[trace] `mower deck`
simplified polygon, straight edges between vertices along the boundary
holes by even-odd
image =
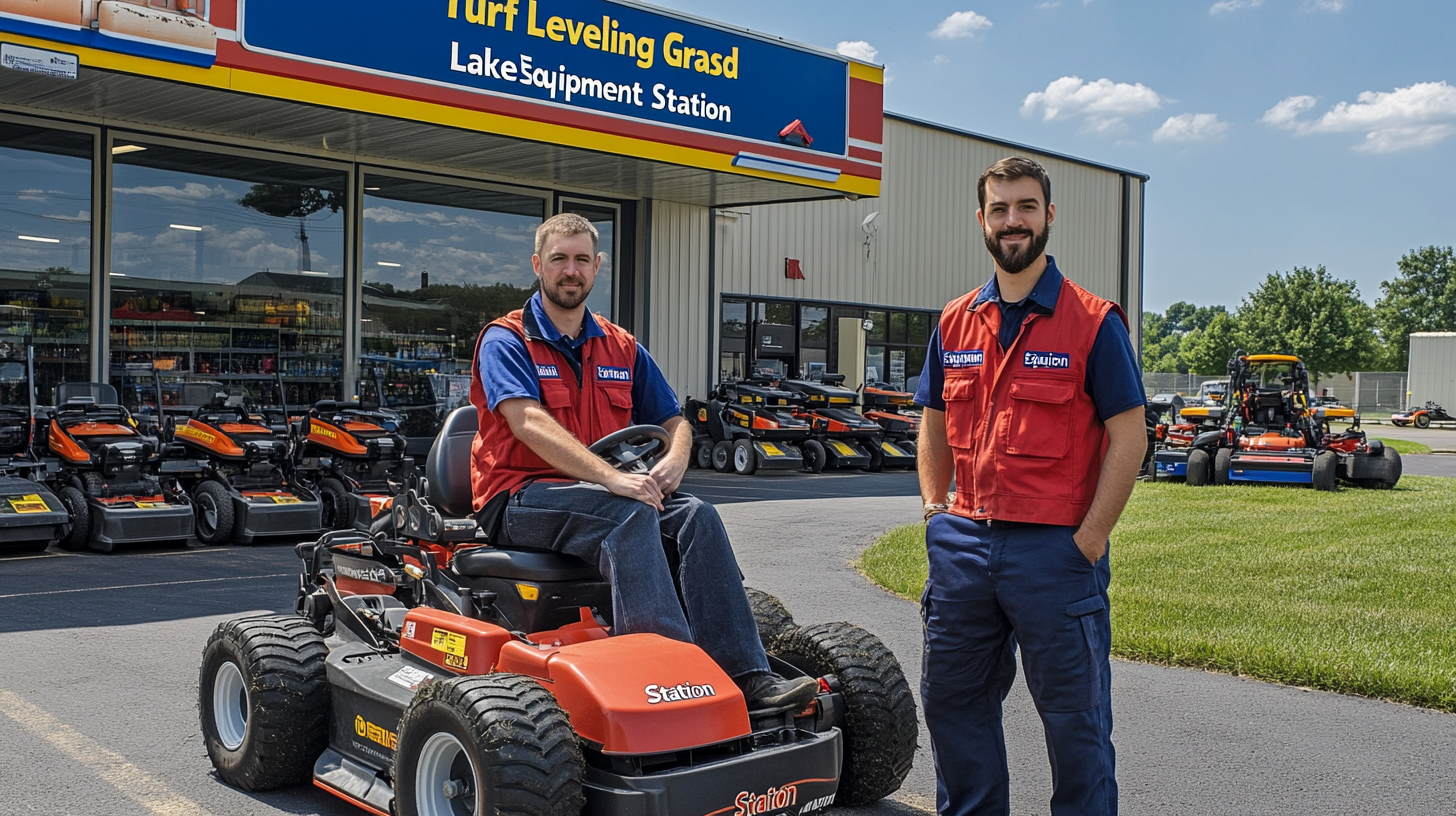
[[[87,503],[91,514],[91,540],[107,546],[138,543],[184,541],[193,537],[194,513],[190,505],[171,502],[160,496],[144,497],[128,497],[113,498],[88,497]]]
[[[58,498],[44,485],[30,480],[13,476],[0,476],[0,547],[17,547],[33,549],[42,549],[66,534],[70,525],[69,516]]]

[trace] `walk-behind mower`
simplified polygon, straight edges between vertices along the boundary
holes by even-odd
[[[43,550],[51,544],[66,537],[71,527],[69,516],[60,499],[40,481],[46,468],[34,455],[32,448],[36,410],[33,386],[33,350],[30,344],[0,341],[0,552],[8,553]]]
[[[793,394],[776,387],[766,379],[721,383],[707,401],[685,400],[684,415],[693,426],[695,443],[693,463],[700,468],[710,467],[719,472],[733,471],[745,475],[763,470],[793,470],[803,468],[817,473],[823,466],[824,453],[820,442],[810,439],[811,425],[793,415]]]
[[[1453,417],[1446,412],[1441,405],[1433,401],[1427,401],[1423,407],[1392,414],[1391,419],[1392,424],[1403,427],[1411,425],[1421,429],[1429,428],[1431,422],[1436,421],[1446,422],[1456,421],[1456,417]]]
[[[915,467],[914,451],[909,451],[886,439],[884,431],[876,421],[865,417],[855,410],[859,402],[858,392],[842,387],[843,375],[826,373],[818,380],[783,380],[780,387],[794,394],[794,415],[810,424],[826,455],[825,468],[863,468],[876,472],[886,467]]]
[[[754,593],[757,622],[775,672],[818,678],[818,695],[802,710],[749,710],[736,684],[697,646],[649,634],[611,634],[611,589],[591,564],[554,552],[511,549],[507,529],[493,529],[491,546],[482,546],[470,509],[468,447],[476,426],[473,406],[450,414],[425,466],[429,498],[411,490],[396,508],[400,541],[338,531],[298,548],[303,563],[298,616],[254,616],[218,625],[203,651],[198,703],[206,749],[222,780],[250,791],[266,790],[312,779],[315,785],[374,814],[418,815],[643,816],[799,816],[831,806],[872,803],[897,789],[910,769],[918,733],[914,699],[894,655],[874,636],[845,622],[799,627],[770,596]],[[661,428],[635,427],[610,436],[592,447],[619,467],[643,469],[668,438]]]
[[[323,507],[323,523],[326,529],[369,531],[374,523],[387,515],[392,497],[407,489],[415,476],[415,462],[406,453],[406,440],[399,433],[399,416],[393,412],[359,403],[324,400],[316,403],[302,420],[294,423],[291,431],[295,438],[299,470],[317,485]]]
[[[37,441],[37,447],[45,451],[46,481],[68,511],[73,527],[59,545],[69,550],[87,546],[99,552],[112,552],[117,545],[137,543],[185,543],[193,534],[193,507],[177,479],[160,472],[162,444],[157,437],[141,434],[127,409],[119,404],[115,388],[105,383],[63,383],[56,388],[57,405],[40,418],[45,439]]]
[[[1211,477],[1216,485],[1234,482],[1308,484],[1318,490],[1333,491],[1339,479],[1361,487],[1390,488],[1398,482],[1402,469],[1399,454],[1376,440],[1368,440],[1356,423],[1349,431],[1336,435],[1329,432],[1327,419],[1318,419],[1308,403],[1308,370],[1296,356],[1270,354],[1246,356],[1239,352],[1229,363],[1230,384],[1220,444],[1213,454]],[[1187,478],[1190,485],[1204,484],[1203,478],[1195,478],[1191,453]]]
[[[886,440],[913,456],[915,451],[922,414],[914,402],[914,394],[896,389],[886,382],[869,382],[862,389],[861,411],[863,416],[879,424],[883,430]]]
[[[173,440],[184,449],[181,456],[194,464],[181,479],[196,508],[196,536],[204,544],[250,543],[260,536],[316,536],[327,529],[322,522],[322,504],[316,492],[296,477],[289,436],[279,433],[261,414],[250,409],[243,395],[219,392],[171,431]]]

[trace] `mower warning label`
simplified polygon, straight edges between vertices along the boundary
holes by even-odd
[[[388,677],[388,681],[412,691],[417,689],[419,685],[433,678],[433,675],[413,667],[406,666]]]
[[[467,638],[461,634],[437,628],[433,632],[431,642],[433,648],[451,655],[461,657],[465,656]]]
[[[215,435],[195,428],[190,425],[183,425],[175,428],[175,436],[197,439],[198,440],[205,443],[211,443],[215,442],[217,438]]]
[[[12,498],[8,500],[15,513],[22,514],[48,512],[50,509],[41,496],[37,494],[31,494],[22,497]]]
[[[956,369],[982,366],[984,362],[984,351],[979,349],[959,351],[943,350],[942,355],[942,364],[944,368]]]
[[[1064,370],[1070,368],[1070,358],[1068,354],[1052,352],[1028,351],[1024,353],[1023,366],[1029,369],[1055,369]]]

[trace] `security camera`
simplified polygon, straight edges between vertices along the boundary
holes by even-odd
[[[874,225],[876,220],[880,214],[878,210],[870,213],[862,220],[861,227],[862,231],[867,235],[871,235],[876,228]]]

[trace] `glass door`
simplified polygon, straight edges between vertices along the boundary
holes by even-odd
[[[602,263],[592,290],[587,300],[588,309],[614,322],[619,321],[619,315],[617,295],[621,248],[619,244],[621,209],[619,205],[612,203],[562,197],[559,202],[558,212],[580,214],[595,226],[599,234],[599,252],[602,257]]]

